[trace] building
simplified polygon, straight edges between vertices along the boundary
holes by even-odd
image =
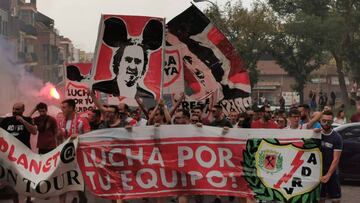
[[[258,83],[253,87],[252,94],[252,98],[265,98],[273,105],[278,105],[278,102],[281,95],[285,97],[286,103],[288,105],[299,102],[299,98],[297,93],[292,90],[292,86],[295,82],[294,78],[290,77],[274,60],[262,60],[258,62],[257,66],[260,73]],[[311,78],[309,83],[305,85],[304,92],[304,102],[308,102],[309,99],[308,96],[311,90],[317,93],[321,92],[325,93],[329,96],[332,90],[337,96],[339,99],[341,94],[338,77],[336,70],[336,66],[334,62],[330,62],[330,63],[322,66],[311,74]],[[346,83],[348,87],[348,91],[350,91],[350,83],[348,78],[346,76]],[[259,102],[262,99],[258,99]]]
[[[7,38],[8,36],[8,18],[9,14],[8,11],[0,7],[0,36],[4,38]]]
[[[41,79],[45,82],[49,81],[55,84],[61,83],[64,75],[64,64],[74,62],[76,60],[81,62],[81,50],[78,50],[77,56],[74,56],[74,47],[70,39],[60,35],[54,26],[55,23],[53,19],[36,10],[37,9],[37,0],[0,0],[0,36],[4,38],[12,44],[13,48],[11,51],[13,56],[13,62],[22,66],[30,73]],[[82,58],[86,59],[86,54],[85,51]]]
[[[60,42],[57,31],[54,27],[54,20],[38,11],[36,17],[36,27],[38,31],[38,42],[36,47],[36,51],[39,56],[39,64],[37,70],[33,72],[37,77],[41,78],[45,81],[49,81],[55,84],[59,83],[63,79],[61,74],[63,67],[63,59],[59,55],[59,50],[60,52],[59,46]]]

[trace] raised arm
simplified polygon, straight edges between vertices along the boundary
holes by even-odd
[[[17,115],[16,117],[16,121],[17,120],[23,124],[28,131],[32,134],[37,134],[37,126],[35,125],[31,122],[30,123],[27,121],[21,116]]]
[[[166,105],[165,104],[164,100],[160,100],[159,104],[160,106],[163,110],[165,119],[167,124],[171,124],[171,116]]]
[[[139,97],[136,97],[135,99],[138,104],[140,108],[144,114],[147,120],[149,120],[149,114],[142,101]]]
[[[95,104],[95,106],[99,109],[102,114],[106,112],[107,110],[107,109],[96,96],[95,94],[95,90],[92,90],[88,89],[88,90],[90,93],[90,95],[92,99]]]
[[[178,108],[183,100],[184,100],[185,96],[185,94],[183,93],[181,93],[181,97],[177,100],[173,108],[170,113],[170,117],[172,117],[175,113]]]
[[[157,104],[153,110],[153,112],[152,110],[149,116],[148,123],[148,124],[152,125],[154,121],[154,119],[156,112],[159,108],[159,104]]]
[[[314,112],[314,116],[311,118],[307,124],[306,128],[308,129],[312,129],[312,127],[315,123],[319,121],[322,115],[322,112],[316,111],[318,112]]]
[[[29,117],[33,117],[32,116],[37,110],[37,105],[25,116]]]

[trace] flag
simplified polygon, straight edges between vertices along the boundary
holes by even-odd
[[[75,99],[76,107],[75,111],[80,114],[95,109],[95,105],[88,91],[89,87],[88,85],[89,79],[89,74],[91,69],[92,63],[74,63],[65,65],[66,70],[65,89],[65,99]]]
[[[99,31],[91,77],[92,88],[116,96],[123,96],[133,98],[136,96],[144,97],[159,98],[161,91],[161,77],[164,34],[164,19],[151,17],[135,16],[109,15],[102,15],[99,28]]]
[[[219,104],[222,105],[226,114],[233,110],[238,112],[242,112],[251,105],[251,99],[250,95],[251,91],[249,76],[243,61],[238,54],[235,49],[220,30],[214,26],[206,16],[198,9],[193,5],[167,23],[168,31],[166,40],[169,45],[182,47],[181,54],[183,56],[185,84],[187,94],[192,98],[198,100],[202,100],[211,97],[212,94],[219,92]]]

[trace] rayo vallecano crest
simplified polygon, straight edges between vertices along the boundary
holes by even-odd
[[[243,164],[244,168],[245,178],[252,189],[256,198],[262,200],[271,200],[294,203],[297,202],[317,202],[319,197],[320,187],[319,181],[321,176],[321,154],[317,140],[312,139],[304,140],[304,144],[302,148],[297,147],[291,144],[281,144],[275,139],[253,139],[247,141],[247,149],[244,153],[244,160]]]
[[[256,163],[258,163],[258,166],[264,171],[270,174],[272,174],[276,173],[281,170],[282,170],[283,161],[283,157],[282,154],[276,151],[272,150],[264,150],[260,152],[259,151],[257,158],[258,158]]]

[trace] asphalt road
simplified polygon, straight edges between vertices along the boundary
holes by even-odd
[[[344,185],[342,185],[342,196],[341,202],[346,203],[358,203],[360,199],[360,183],[353,184],[347,183]],[[111,203],[111,201],[97,198],[94,198],[91,194],[87,194],[88,199],[88,203]],[[52,198],[48,200],[35,200],[32,202],[37,203],[58,203],[58,198]],[[209,197],[204,200],[204,203],[210,203],[214,199],[210,197]],[[132,201],[129,201],[129,203],[145,203],[144,201],[140,200],[134,201],[136,200]],[[6,200],[0,200],[0,203],[12,203],[12,201]],[[222,203],[230,203],[228,199],[229,198],[223,198],[223,199]],[[72,197],[68,194],[67,202],[71,202]],[[175,201],[173,201],[169,198],[167,202],[169,203],[173,203]],[[191,203],[195,203],[195,201],[191,199]],[[20,203],[22,203],[21,200]]]

